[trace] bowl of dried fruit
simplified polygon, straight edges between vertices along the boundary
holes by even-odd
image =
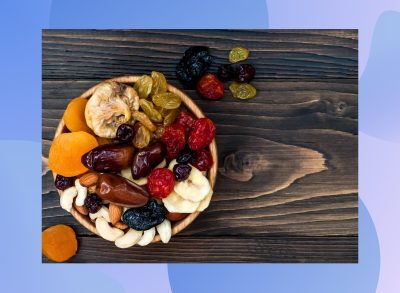
[[[53,173],[60,198],[60,206],[69,212],[84,226],[92,232],[109,241],[113,241],[117,247],[126,248],[136,245],[144,246],[154,242],[168,243],[171,237],[184,229],[203,211],[209,206],[216,180],[218,158],[215,140],[215,125],[184,92],[173,86],[168,84],[163,74],[153,71],[150,75],[117,77],[101,82],[70,101],[58,126],[49,153],[49,166]]]

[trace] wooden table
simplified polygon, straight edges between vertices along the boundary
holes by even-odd
[[[180,86],[175,76],[175,66],[185,50],[191,45],[207,45],[216,59],[212,71],[221,63],[227,63],[228,50],[237,45],[247,47],[251,53],[248,62],[254,65],[257,72],[254,84],[258,91],[257,97],[249,101],[235,100],[228,91],[222,100],[213,102],[201,100],[195,91],[186,91],[217,125],[217,139],[220,161],[220,166],[215,193],[210,207],[188,228],[173,238],[168,245],[159,244],[121,249],[87,231],[70,215],[59,207],[59,197],[55,190],[50,172],[43,174],[43,228],[60,223],[71,225],[78,235],[80,251],[70,262],[358,262],[358,256],[358,66],[358,38],[356,30],[130,30],[126,31],[64,30],[44,30],[43,35],[43,156],[46,157],[57,125],[69,100],[101,80],[119,75],[148,74],[153,70],[162,71],[172,85]]]

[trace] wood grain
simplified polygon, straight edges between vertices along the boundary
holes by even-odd
[[[216,64],[225,63],[230,48],[236,45],[244,45],[252,51],[248,62],[255,66],[257,73],[254,83],[258,91],[257,97],[248,101],[237,101],[227,92],[223,100],[212,102],[200,99],[195,91],[185,91],[217,125],[217,140],[219,155],[219,172],[214,196],[210,207],[168,245],[155,244],[144,248],[136,247],[126,250],[115,249],[112,244],[92,235],[59,206],[58,195],[55,191],[50,173],[43,170],[43,228],[60,223],[71,225],[79,236],[80,251],[70,262],[186,262],[206,261],[213,262],[357,262],[358,208],[358,137],[357,30],[274,30],[262,31],[200,30],[142,31],[44,30],[43,38],[43,155],[46,159],[56,127],[69,100],[103,79],[119,75],[148,73],[152,70],[164,71],[171,84],[180,87],[174,75],[176,63],[186,48],[191,45],[208,45],[216,59]]]

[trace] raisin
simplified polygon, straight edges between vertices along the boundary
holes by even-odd
[[[131,143],[135,133],[133,125],[129,124],[121,124],[118,128],[117,130],[116,137],[118,140],[124,143]]]
[[[179,62],[176,68],[176,75],[177,77],[185,87],[193,89],[199,79],[207,70],[210,66],[213,60],[213,58],[209,53],[208,47],[200,46],[194,46],[187,49],[184,55]]]
[[[196,87],[197,91],[203,98],[211,100],[217,100],[222,98],[224,94],[224,87],[223,83],[219,80],[215,74],[209,73],[203,76],[198,82]]]
[[[154,107],[153,103],[144,99],[140,99],[139,102],[139,104],[143,111],[149,118],[150,120],[154,122],[158,122],[158,123],[163,121],[163,117],[161,115]]]
[[[171,92],[167,92],[165,93],[161,93],[154,95],[153,94],[152,100],[154,104],[162,108],[167,109],[176,109],[181,105],[181,101],[180,97],[176,94]]]
[[[206,118],[200,118],[195,122],[192,130],[190,133],[188,140],[188,144],[191,150],[193,150],[197,151],[202,149],[211,143],[215,136],[216,130],[216,128],[214,124],[210,119]]]
[[[193,154],[193,152],[191,150],[187,149],[181,152],[177,158],[176,161],[181,164],[187,164],[191,161]]]
[[[232,83],[229,88],[233,96],[234,97],[240,99],[248,99],[253,98],[255,97],[257,92],[255,88],[255,87],[248,83],[242,83],[232,82]]]
[[[148,183],[147,185],[149,193],[154,197],[159,198],[164,198],[168,196],[172,191],[173,190],[175,181],[174,180],[174,175],[170,169],[166,168],[159,168],[152,170],[152,171],[148,177]]]
[[[125,211],[122,217],[122,221],[131,228],[137,230],[142,231],[147,230],[161,223],[165,220],[166,216],[166,211],[163,205],[158,204],[156,200],[150,200],[145,206],[138,208],[132,208]]]
[[[248,64],[240,64],[236,70],[235,75],[235,79],[240,82],[250,82],[254,77],[255,73],[255,69],[252,65]]]
[[[177,164],[173,167],[173,171],[175,179],[175,180],[180,181],[186,180],[189,176],[191,169],[192,169],[191,166],[184,164]]]
[[[186,136],[190,133],[190,129],[191,130],[196,119],[193,115],[188,112],[180,112],[178,116],[176,117],[175,122],[176,123],[177,123],[184,127]]]
[[[190,161],[191,164],[195,167],[201,171],[208,171],[211,167],[213,164],[213,160],[212,156],[210,152],[204,149],[195,153]]]
[[[249,50],[243,47],[236,47],[232,49],[231,50],[229,54],[229,60],[231,63],[235,63],[246,60],[248,58],[249,54]]]
[[[185,136],[185,132],[184,128],[180,125],[176,123],[174,123],[167,127],[166,128],[161,138],[161,142],[165,145],[167,153],[167,157],[168,159],[172,159],[176,158],[181,150],[184,149],[186,142]]]
[[[164,119],[163,125],[166,126],[167,126],[173,123],[178,115],[180,111],[179,109],[172,109],[174,110],[170,110],[168,114],[167,113]]]
[[[220,80],[225,81],[233,80],[232,79],[234,75],[234,71],[235,72],[231,64],[222,64],[224,65],[220,65],[218,69],[217,74]]]
[[[153,80],[150,76],[146,75],[142,75],[136,82],[135,81],[134,88],[137,92],[140,98],[141,99],[145,99],[148,97],[152,90]]]
[[[152,71],[151,76],[153,83],[152,81],[152,86],[151,95],[160,94],[158,93],[163,93],[167,92],[168,85],[165,77],[163,73]]]
[[[88,194],[86,198],[85,199],[84,204],[87,209],[89,213],[96,213],[102,206],[102,201],[100,197],[99,197],[95,194]]]
[[[145,127],[139,123],[136,123],[134,129],[135,127],[135,135],[132,141],[133,145],[137,148],[143,148],[147,146],[150,142],[151,136],[151,132]]]
[[[64,190],[70,187],[74,186],[75,177],[65,177],[61,175],[58,174],[55,179],[55,187],[60,190]]]

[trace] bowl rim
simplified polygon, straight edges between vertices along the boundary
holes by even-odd
[[[193,114],[198,118],[206,117],[199,107],[186,93],[174,86],[168,83],[168,91],[177,94],[188,109]],[[100,81],[77,97],[85,98],[89,99],[96,89],[102,82],[109,81],[113,81],[130,85],[136,82],[141,77],[138,75],[124,75]],[[215,186],[218,167],[218,155],[215,137],[209,146],[210,152],[213,158],[213,164],[207,175],[208,179],[213,190]],[[70,213],[79,223],[93,233],[101,237],[96,228],[94,223],[91,220],[88,215],[84,215],[78,212],[76,208],[73,205]],[[176,235],[192,223],[198,216],[201,212],[195,211],[197,212],[191,213],[181,220],[173,223],[172,228],[172,236]],[[59,135],[67,130],[65,123],[62,116],[57,127],[53,140]],[[152,243],[158,242],[161,240],[159,235],[157,233]],[[52,172],[54,180],[57,174]],[[62,192],[63,191],[57,190],[61,197]],[[211,195],[210,204],[212,199]]]

